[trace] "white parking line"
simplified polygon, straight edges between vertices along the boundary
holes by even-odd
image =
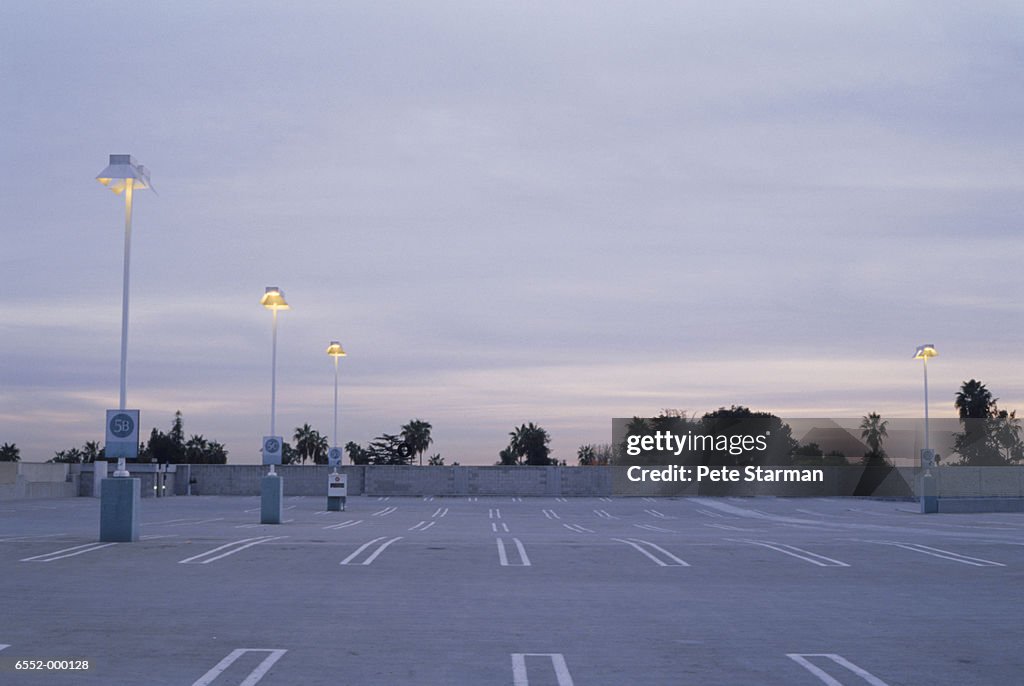
[[[548,520],[555,519],[560,519],[557,513],[553,510],[544,509],[542,512]]]
[[[423,500],[425,502],[431,502],[434,500],[434,496],[426,496],[428,497],[424,497]]]
[[[612,499],[608,497],[602,497],[598,499],[604,502],[612,502]]]
[[[63,536],[68,535],[63,532],[62,533],[35,535],[12,536],[0,539],[0,543],[9,542],[19,542]]]
[[[605,510],[601,509],[594,509],[593,511],[597,516],[602,518],[611,520],[612,519],[619,519],[619,517],[612,515]]]
[[[989,560],[962,555],[957,553],[919,544],[908,544],[890,541],[870,541],[868,542],[894,546],[931,556],[973,566],[994,566],[1005,567],[1005,564]]]
[[[522,502],[522,498],[520,497],[512,497],[512,502]]]
[[[498,523],[492,522],[491,524],[492,528],[492,532],[498,533]],[[502,530],[505,532],[509,532],[509,529],[506,523],[501,523]]]
[[[10,644],[0,644],[0,651],[2,651],[7,648],[10,647]]]
[[[36,561],[41,562],[50,562],[69,557],[75,556],[115,545],[117,543],[91,543],[71,547],[36,556],[26,558],[19,560],[22,562]]]
[[[713,523],[703,523],[703,526],[711,528],[715,528],[723,530],[736,531],[753,531],[753,529],[739,527],[730,525]]]
[[[375,517],[380,516],[387,516],[393,513],[398,509],[394,506],[390,506],[371,514]]]
[[[432,514],[432,518],[442,518],[446,516],[449,512],[449,508],[445,507],[443,508],[439,508]]]
[[[168,527],[186,526],[194,524],[201,524],[208,523],[216,521],[221,521],[225,518],[221,517],[216,518],[206,519],[192,521],[186,521],[179,523],[169,524]]]
[[[477,502],[479,498],[475,497],[468,497],[467,500],[469,502]]]
[[[364,520],[347,520],[342,522],[322,527],[322,529],[330,529],[334,530],[346,528],[358,525]]]
[[[284,538],[288,536],[264,536],[253,538],[243,539],[225,544],[206,552],[198,554],[182,560],[179,560],[179,564],[207,564],[236,553],[247,548],[274,540]],[[219,555],[208,557],[218,552],[229,548],[233,548]]]
[[[178,537],[178,534],[166,534],[162,535],[154,534],[149,534],[140,536],[140,540],[152,540],[173,537]]]
[[[381,502],[386,502],[390,500],[390,497],[378,497],[377,500]]]
[[[500,509],[494,508],[489,508],[489,519],[501,519]]]
[[[500,566],[532,566],[521,541],[517,538],[512,538],[520,558],[520,562],[516,563],[510,563],[507,556],[505,545],[503,540],[500,537],[496,539],[499,557]]]
[[[209,671],[192,684],[192,686],[207,686],[215,680],[240,657],[246,652],[265,652],[270,653],[257,667],[250,672],[246,678],[239,686],[253,686],[259,682],[276,662],[286,653],[287,649],[235,649]]]
[[[747,543],[753,545],[769,548],[790,556],[803,560],[822,567],[849,567],[850,565],[844,562],[786,544],[778,543],[771,541],[760,541],[744,539],[726,539],[731,541]]]
[[[641,499],[645,500],[644,501],[653,503],[658,501],[656,499],[649,497],[645,497]]]
[[[668,516],[658,511],[651,509],[645,509],[644,511],[654,517],[661,519],[674,519],[675,517]]]
[[[702,509],[698,508],[696,511],[707,516],[718,518],[722,518],[723,516],[722,514],[714,512],[710,510]]]
[[[654,543],[645,540],[632,538],[626,539],[613,538],[612,540],[628,544],[637,550],[660,566],[679,566],[686,567],[690,566],[689,564]],[[665,561],[648,551],[648,548],[652,549],[665,556],[668,561]]]
[[[565,498],[561,497],[558,497],[554,499],[558,502],[559,502],[565,503],[569,501]]]
[[[342,565],[369,565],[388,547],[392,544],[403,538],[401,537],[395,537],[381,544],[362,562],[353,562],[361,553],[372,545],[387,538],[383,536],[374,539],[362,545],[354,552],[339,563]]]
[[[595,533],[595,531],[582,526],[577,524],[563,524],[564,527],[568,529],[577,533]]]
[[[559,653],[515,653],[511,655],[514,686],[529,686],[526,662],[526,657],[549,657],[557,682],[557,686],[575,686],[563,655]]]
[[[647,530],[659,532],[670,533],[676,533],[676,531],[648,524],[634,524],[635,527],[640,528]]]
[[[788,657],[796,662],[817,677],[828,686],[843,686],[843,684],[819,667],[810,662],[807,658],[826,658],[855,674],[872,686],[889,686],[884,681],[837,654],[787,654]]]
[[[422,521],[417,524],[409,528],[408,531],[424,531],[430,528],[436,524],[436,521]]]

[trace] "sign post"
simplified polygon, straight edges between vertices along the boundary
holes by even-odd
[[[116,409],[106,411],[105,436],[105,454],[107,458],[117,457],[118,463],[112,479],[103,479],[100,483],[101,512],[100,521],[100,540],[104,542],[133,542],[139,540],[139,517],[140,479],[122,478],[130,476],[125,464],[126,459],[138,458],[139,410]]]

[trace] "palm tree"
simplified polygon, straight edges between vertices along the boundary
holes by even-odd
[[[597,464],[597,458],[594,446],[589,444],[585,445],[581,445],[578,449],[578,464],[581,466],[587,466]]]
[[[550,438],[547,431],[531,422],[527,425],[521,425],[509,434],[510,438],[509,451],[518,458],[520,458],[519,464],[536,465],[551,465],[549,446]]]
[[[20,462],[20,451],[16,444],[10,443],[4,443],[0,448],[0,462]]]
[[[882,446],[883,439],[887,437],[887,421],[883,421],[878,413],[871,413],[863,418],[859,428],[862,429],[861,438],[865,439],[871,455],[883,455]]]
[[[314,463],[318,463],[318,459],[322,452],[326,463],[327,440],[307,423],[302,426],[296,428],[293,437],[295,443],[295,447],[299,460],[303,463],[308,459],[312,459]]]
[[[402,427],[400,434],[412,453],[418,455],[420,466],[422,466],[422,458],[425,451],[432,443],[431,431],[432,427],[430,423],[418,419],[414,419]]]
[[[990,416],[992,408],[997,401],[982,382],[972,379],[963,383],[960,390],[955,397],[955,405],[961,419],[984,419]]]

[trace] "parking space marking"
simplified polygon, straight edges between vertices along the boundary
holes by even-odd
[[[544,509],[542,512],[548,520],[555,519],[560,519],[557,513],[553,510]]]
[[[324,529],[330,529],[334,530],[346,528],[350,527],[355,526],[363,522],[363,520],[347,520],[342,522],[322,527]]]
[[[0,644],[0,651],[2,651],[7,648],[10,647],[10,644]]]
[[[723,516],[722,514],[709,510],[697,508],[697,512],[698,512],[707,516],[718,518],[722,518]]]
[[[520,497],[512,497],[512,502],[522,502],[522,498]]]
[[[564,527],[577,533],[595,533],[595,531],[582,526],[577,524],[563,524]]]
[[[488,512],[489,512],[489,519],[501,519],[500,509],[494,508],[490,508]]]
[[[386,497],[378,497],[377,500],[381,502],[386,502],[390,500],[390,496]]]
[[[491,524],[493,532],[497,533],[499,524],[493,521]],[[506,523],[501,523],[502,530],[505,532],[509,532],[509,529]]]
[[[21,559],[20,562],[52,562],[58,560],[117,545],[116,543],[89,543],[63,549],[44,554]]]
[[[627,539],[613,538],[612,540],[624,543],[631,546],[653,561],[660,566],[674,566],[687,567],[691,565],[666,550],[649,541],[633,538]],[[650,552],[649,548],[666,557],[667,561]]]
[[[677,531],[648,524],[634,524],[635,527],[640,528],[647,530],[666,533],[675,533]]]
[[[378,517],[387,516],[393,513],[398,509],[394,506],[390,506],[378,511],[371,514],[371,516]]]
[[[496,538],[499,557],[500,566],[532,566],[521,541],[517,538],[512,539],[515,545],[517,551],[520,557],[520,562],[516,563],[510,563],[508,559],[504,542],[501,537]]]
[[[414,525],[407,530],[409,531],[424,531],[430,528],[436,524],[436,521],[420,521],[418,524]]]
[[[739,527],[730,525],[713,523],[703,523],[703,526],[711,528],[715,528],[723,530],[736,531],[753,531],[753,529]]]
[[[261,680],[271,668],[287,651],[286,649],[235,649],[216,665],[191,685],[194,686],[207,686],[212,683],[237,660],[244,654],[248,652],[265,652],[269,654],[256,668],[252,670],[239,686],[253,686]]]
[[[187,558],[179,561],[179,564],[208,564],[256,545],[287,537],[288,536],[263,536],[261,537],[243,539],[225,544],[208,551]],[[220,555],[213,555],[223,550],[228,550]]]
[[[661,519],[673,519],[676,517],[671,517],[664,514],[656,510],[650,509],[646,509],[643,511],[654,517]]]
[[[612,519],[619,519],[619,517],[612,515],[605,510],[601,509],[594,509],[593,511],[597,516],[602,518],[611,520]]]
[[[889,686],[884,681],[837,654],[786,654],[789,658],[793,660],[817,677],[828,686],[843,686],[842,682],[836,679],[819,667],[810,662],[807,658],[827,658],[836,664],[855,674],[872,686]]]
[[[868,542],[894,546],[934,557],[979,567],[992,566],[1005,567],[1005,564],[989,560],[962,555],[957,553],[919,544],[908,544],[899,542],[887,541],[870,541]]]
[[[727,540],[755,545],[772,549],[782,553],[811,563],[823,567],[849,567],[850,565],[844,562],[786,544],[779,543],[771,541],[760,541],[745,539],[727,539]]]
[[[152,540],[166,538],[174,537],[178,537],[178,534],[165,534],[161,535],[157,534],[149,534],[140,536],[140,540]]]
[[[204,519],[193,521],[186,521],[179,523],[168,524],[169,527],[186,526],[194,524],[203,524],[218,521],[224,520],[223,516],[216,518]]]
[[[439,508],[430,516],[433,518],[442,518],[446,516],[449,512],[449,508],[445,507],[443,508]]]
[[[374,539],[362,545],[354,552],[339,563],[342,565],[369,565],[388,547],[392,544],[402,539],[404,537],[395,537],[379,545],[366,559],[361,562],[353,562],[362,552],[374,544],[383,540],[387,537],[383,536]]]
[[[467,500],[469,502],[478,502],[478,498],[476,497],[468,497]]]
[[[604,502],[612,502],[612,499],[608,497],[602,497],[598,499]]]
[[[657,502],[656,499],[649,497],[645,497],[641,499],[645,500],[644,501],[653,503]]]
[[[431,502],[434,500],[434,496],[427,496],[423,498],[424,503],[425,502]]]
[[[526,657],[549,657],[557,682],[557,686],[575,686],[562,653],[511,653],[514,686],[529,686],[526,662]]]
[[[558,502],[565,503],[569,501],[565,498],[563,497],[558,497],[554,499]]]

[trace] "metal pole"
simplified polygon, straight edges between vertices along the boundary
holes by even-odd
[[[125,182],[125,228],[123,270],[122,314],[120,365],[120,380],[119,409],[126,410],[126,370],[129,304],[130,268],[130,256],[132,221],[133,189],[134,179],[128,178]],[[114,476],[123,477],[128,475],[124,457],[119,457]]]
[[[272,355],[272,383],[271,406],[271,435],[276,437],[275,425],[276,389],[276,360],[277,338],[277,319],[278,309],[276,306],[272,308],[273,314],[273,323],[272,328],[273,332]]]
[[[338,369],[339,363],[338,356],[334,355],[334,362],[335,373],[334,384],[334,420],[333,433],[334,443],[337,447],[338,435]]]
[[[927,363],[927,357],[923,358],[924,364],[924,375],[925,413],[925,449],[930,450],[929,439],[929,419],[928,396],[928,386]]]

